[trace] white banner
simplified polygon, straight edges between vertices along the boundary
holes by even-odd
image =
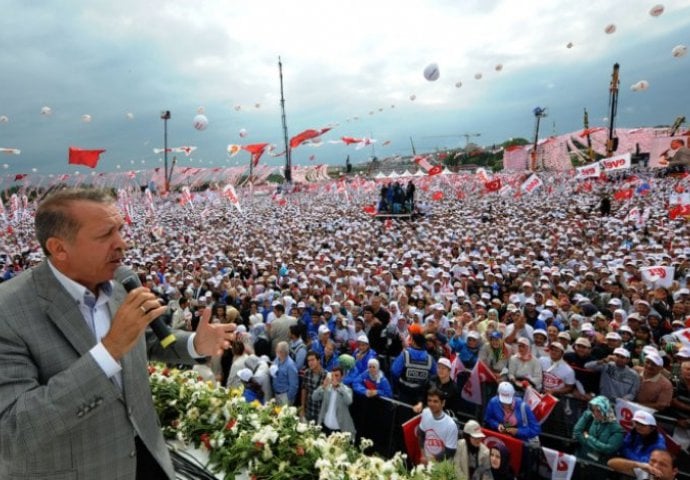
[[[585,178],[598,177],[601,173],[601,168],[598,162],[592,164],[576,168],[577,173],[574,179],[581,179]]]
[[[570,480],[572,476],[576,463],[576,456],[568,454],[545,447],[542,447],[543,452],[551,470],[551,480]]]
[[[642,267],[640,270],[643,282],[656,287],[664,287],[668,288],[672,286],[675,271],[675,267],[659,265],[659,266]]]
[[[527,194],[531,193],[543,185],[543,181],[536,174],[532,174],[521,186],[521,190]]]
[[[600,160],[599,164],[604,172],[611,172],[611,171],[627,169],[631,167],[631,153],[624,153],[626,154],[618,155],[613,157]]]
[[[657,411],[653,409],[636,403],[619,398],[616,398],[615,411],[616,417],[621,425],[628,430],[632,428],[632,419],[635,413],[639,410],[645,411],[653,415]]]

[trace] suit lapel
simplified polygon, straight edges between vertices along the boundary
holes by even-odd
[[[95,337],[86,322],[76,302],[61,285],[52,272],[46,261],[34,270],[37,295],[46,302],[46,315],[64,335],[67,340],[80,355],[87,353],[96,343]]]

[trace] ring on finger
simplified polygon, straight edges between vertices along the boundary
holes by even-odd
[[[139,307],[140,309],[143,313],[144,314],[148,313],[147,312],[147,311],[144,307],[143,305]]]

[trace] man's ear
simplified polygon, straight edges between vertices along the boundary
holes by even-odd
[[[65,260],[67,253],[65,249],[64,241],[57,237],[50,237],[46,242],[46,248],[51,258],[61,261]]]

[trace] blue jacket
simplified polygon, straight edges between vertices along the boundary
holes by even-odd
[[[643,445],[642,438],[639,434],[636,434],[634,429],[626,434],[621,449],[621,455],[627,459],[645,463],[649,461],[652,451],[657,449],[666,450],[667,448],[664,436],[660,433],[657,434],[657,440],[649,445]]]
[[[365,396],[367,388],[366,382],[376,383],[370,378],[368,370],[358,377],[353,383],[353,391],[360,395]],[[388,398],[392,398],[393,394],[391,386],[385,375],[381,374],[380,382],[375,386],[379,396]]]
[[[355,361],[355,366],[351,369],[343,380],[344,384],[350,387],[353,385],[355,380],[363,373],[367,372],[368,365],[368,361],[373,358],[375,359],[377,358],[377,354],[374,350],[370,348],[366,354],[360,359]],[[353,355],[356,359],[359,351],[360,350],[356,349]]]
[[[299,378],[297,368],[294,361],[288,356],[284,362],[281,362],[277,357],[274,364],[278,366],[278,370],[272,381],[273,390],[275,394],[283,393],[287,393],[288,399],[290,404],[294,404],[299,387]]]
[[[478,360],[479,348],[476,348],[474,351],[468,348],[466,341],[465,341],[458,337],[459,338],[452,338],[449,343],[450,348],[457,353],[466,369],[472,369]]]
[[[523,403],[522,399],[514,397],[515,415],[517,423],[516,427],[518,428],[516,438],[525,441],[537,436],[541,433],[541,427],[531,410],[526,404],[524,410],[527,417],[527,426],[523,420],[521,403]],[[492,430],[497,431],[500,424],[504,424],[504,413],[498,395],[489,400],[484,415],[484,422],[486,426]]]

